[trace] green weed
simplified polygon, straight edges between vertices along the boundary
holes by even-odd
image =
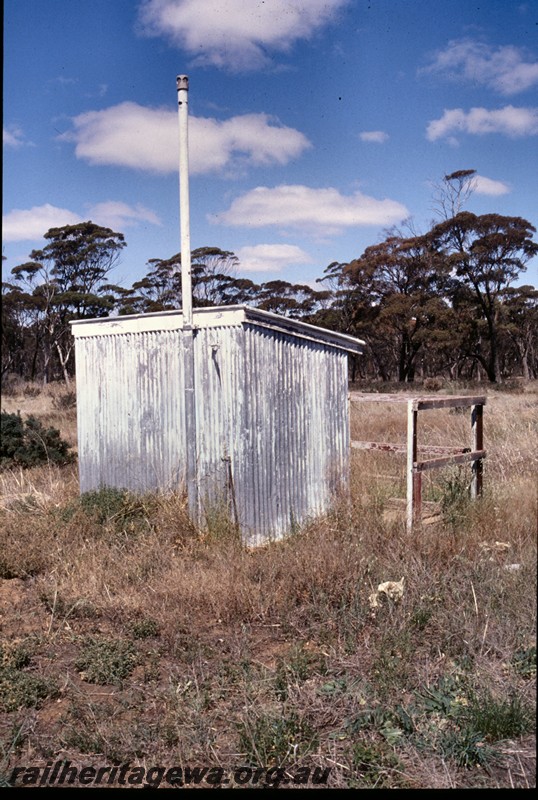
[[[80,506],[86,515],[102,525],[107,523],[111,524],[116,531],[135,532],[149,529],[148,512],[148,505],[144,497],[133,494],[126,490],[113,487],[104,487],[99,490],[83,493],[79,499]]]
[[[136,651],[132,642],[119,639],[90,638],[85,643],[81,653],[75,664],[76,669],[83,673],[83,679],[88,682],[103,685],[112,684],[121,686],[125,678],[129,676],[138,662]]]
[[[0,710],[7,712],[12,712],[24,707],[38,707],[48,698],[55,695],[58,687],[53,682],[13,667],[7,667],[0,667]]]
[[[449,729],[441,734],[439,742],[439,748],[445,758],[453,760],[459,766],[469,768],[476,766],[483,767],[488,767],[498,759],[498,751],[486,742],[484,735],[471,729]]]
[[[144,639],[159,636],[159,627],[156,621],[150,618],[146,618],[132,622],[130,626],[129,631],[132,637],[136,639]]]
[[[354,773],[349,788],[394,788],[394,783],[390,773],[399,763],[398,759],[391,749],[382,743],[367,743],[360,741],[354,744],[351,753],[351,762]]]
[[[461,467],[456,467],[448,471],[441,480],[440,493],[440,503],[441,511],[444,521],[451,526],[454,527],[461,523],[466,517],[468,513],[470,505],[470,488],[468,470]]]
[[[287,763],[294,763],[299,756],[303,756],[315,747],[317,739],[311,727],[294,712],[287,716],[283,716],[268,714],[263,714],[257,717],[253,721],[247,720],[239,724],[239,750],[244,756],[247,764],[267,767],[278,766]]]
[[[45,699],[56,694],[57,687],[54,682],[40,677],[24,670],[31,664],[31,658],[37,644],[29,638],[24,640],[0,643],[0,709],[9,712],[25,707],[39,707]]]
[[[279,699],[283,700],[287,698],[289,684],[302,683],[314,674],[323,674],[326,670],[324,657],[305,648],[303,643],[292,647],[285,658],[278,659],[275,681],[275,686]]]
[[[528,679],[536,676],[536,646],[532,646],[528,648],[516,651],[513,656],[511,662],[516,672],[523,678]]]
[[[469,705],[463,708],[461,715],[470,729],[480,732],[488,741],[493,742],[517,737],[532,731],[534,726],[534,716],[518,695],[513,693],[508,697],[496,699],[490,691],[485,691],[480,694],[472,694],[469,699]]]

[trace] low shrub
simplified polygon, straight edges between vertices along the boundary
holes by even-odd
[[[109,684],[121,686],[124,679],[130,675],[137,663],[137,655],[132,642],[118,639],[109,639],[97,637],[89,637],[84,644],[82,651],[76,663],[76,667],[82,674],[84,680],[90,683],[105,685]]]
[[[20,467],[27,468],[43,464],[50,464],[63,465],[72,461],[74,457],[70,450],[70,445],[62,439],[58,430],[52,427],[46,428],[33,415],[23,420],[20,413],[14,414],[2,412],[0,424],[0,469],[7,469]]]
[[[48,698],[55,695],[57,691],[56,685],[36,675],[11,667],[0,667],[0,709],[4,712],[12,712],[22,708],[39,707]]]
[[[52,395],[52,404],[53,408],[60,411],[64,411],[76,408],[76,391],[68,391],[61,394],[56,395]]]
[[[31,660],[31,648],[26,641],[19,642],[0,643],[0,711],[9,713],[23,708],[40,707],[46,699],[56,694],[58,688],[54,682],[26,670]]]

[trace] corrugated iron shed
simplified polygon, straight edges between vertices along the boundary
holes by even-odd
[[[176,491],[185,485],[187,448],[196,448],[197,509],[192,510],[200,519],[222,507],[235,518],[245,542],[252,545],[283,536],[294,527],[329,508],[336,492],[347,484],[349,459],[348,352],[361,353],[363,343],[355,338],[245,306],[194,309],[195,441],[188,441],[185,433],[184,340],[182,311],[176,311],[72,322],[76,351],[78,436],[80,487],[82,492],[110,486],[141,492],[155,490]]]

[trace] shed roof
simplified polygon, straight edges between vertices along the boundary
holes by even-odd
[[[337,348],[354,353],[362,353],[364,341],[348,335],[282,316],[274,313],[243,305],[198,308],[193,310],[193,328],[227,327],[236,326],[248,323]],[[71,321],[72,330],[74,337],[83,337],[167,330],[183,330],[183,315],[181,309],[175,310],[132,315]]]

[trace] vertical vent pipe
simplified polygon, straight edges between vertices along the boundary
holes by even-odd
[[[184,327],[192,327],[192,288],[191,265],[190,228],[189,190],[188,128],[188,76],[181,75],[176,78],[177,84],[179,128],[179,167],[180,189],[180,225],[181,247],[181,279],[183,322]]]
[[[189,193],[188,134],[188,75],[179,75],[176,80],[178,103],[179,141],[180,224],[181,248],[181,280],[184,356],[185,439],[186,461],[186,478],[189,510],[192,520],[198,523],[197,439],[195,381],[194,335],[193,327],[191,261]]]

